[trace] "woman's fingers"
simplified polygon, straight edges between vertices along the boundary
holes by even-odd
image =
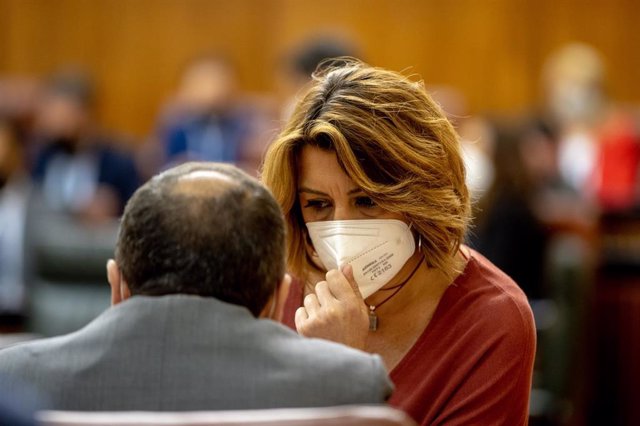
[[[311,293],[304,297],[303,305],[306,310],[309,317],[313,317],[317,315],[317,314],[320,309],[320,304],[316,295]]]
[[[300,334],[305,335],[303,332],[305,322],[309,319],[308,312],[307,314],[306,308],[302,307],[299,307],[296,311],[295,313],[294,320],[296,328]]]
[[[338,270],[329,270],[326,275],[326,280],[330,290],[338,300],[347,300],[351,301],[354,299],[360,303],[363,303],[363,299],[357,285],[353,279],[353,275],[351,273],[351,282],[344,273]],[[349,264],[345,269],[349,268],[348,271],[351,272],[351,267]]]
[[[315,293],[307,295],[304,299],[303,306],[296,311],[295,318],[296,328],[302,336],[322,338],[345,344],[356,348],[363,349],[365,345],[368,332],[368,313],[360,294],[355,292],[348,280],[342,272],[333,269],[326,274],[327,280],[319,282],[315,288]]]
[[[325,307],[331,304],[336,302],[336,297],[334,296],[329,288],[329,284],[325,281],[320,281],[317,285],[316,283],[315,292],[320,306]]]
[[[342,272],[345,277],[350,285],[352,289],[358,298],[363,300],[364,299],[355,280],[353,273],[353,268],[351,264],[347,264],[342,267]]]

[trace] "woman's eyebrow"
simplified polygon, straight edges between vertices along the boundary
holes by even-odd
[[[328,196],[328,194],[317,190],[302,186],[298,189],[298,193],[307,193],[324,196]],[[359,188],[355,188],[348,191],[346,195],[352,195],[354,194],[364,192]]]
[[[303,186],[298,189],[298,193],[307,193],[324,196],[328,196],[329,195],[325,193],[320,191],[309,188]]]

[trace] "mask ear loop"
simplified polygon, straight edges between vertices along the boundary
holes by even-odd
[[[418,232],[418,251],[422,252],[422,237],[421,233]],[[410,231],[413,225],[413,222],[412,221],[409,225],[409,229]]]

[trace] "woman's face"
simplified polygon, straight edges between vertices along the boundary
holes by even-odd
[[[302,150],[299,163],[298,197],[303,217],[305,223],[310,222],[333,220],[377,219],[396,219],[403,220],[402,215],[387,211],[376,205],[371,198],[362,191],[346,174],[338,164],[335,152],[323,150],[312,146],[305,146]]]

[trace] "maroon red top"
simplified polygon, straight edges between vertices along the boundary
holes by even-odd
[[[431,321],[417,341],[390,374],[396,388],[389,402],[408,413],[421,425],[526,425],[528,420],[528,408],[536,341],[533,316],[525,295],[511,279],[477,252],[470,250],[471,255],[464,271],[444,293]],[[294,315],[302,300],[302,287],[297,284],[292,286],[285,308],[285,323],[294,329]]]

